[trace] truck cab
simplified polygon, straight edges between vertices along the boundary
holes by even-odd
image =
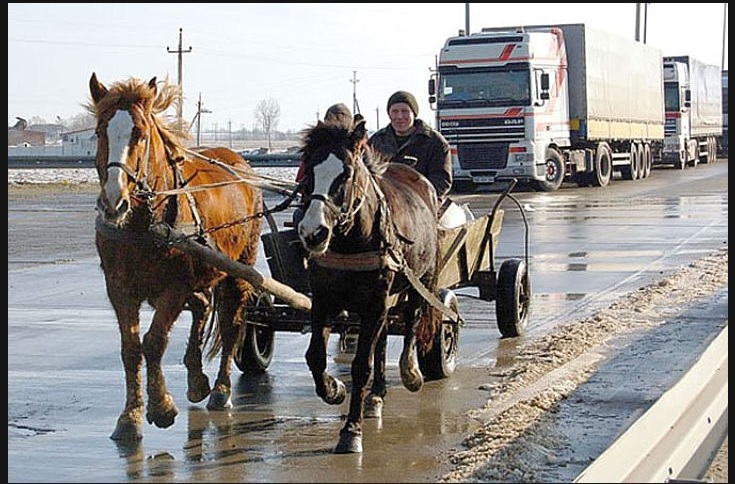
[[[440,53],[437,69],[429,83],[430,102],[436,111],[437,128],[449,142],[453,158],[454,186],[457,191],[465,191],[477,186],[513,179],[548,184],[555,190],[564,171],[561,160],[548,165],[544,151],[553,143],[569,144],[569,132],[566,73],[566,57],[562,32],[551,30],[544,32],[509,31],[501,33],[484,30],[480,33],[449,38]]]
[[[681,169],[691,160],[695,159],[697,147],[696,140],[691,140],[689,136],[691,129],[691,91],[689,77],[689,71],[686,63],[675,61],[664,61],[663,65],[665,112],[664,141],[660,159],[664,163],[671,163]]]

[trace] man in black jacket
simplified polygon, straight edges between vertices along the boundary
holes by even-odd
[[[445,200],[452,186],[452,162],[449,145],[445,138],[437,131],[417,117],[419,109],[415,97],[407,91],[398,91],[390,96],[387,105],[387,110],[390,120],[390,124],[373,134],[367,143],[378,151],[391,156],[391,161],[409,164],[429,179],[435,188],[440,204]]]

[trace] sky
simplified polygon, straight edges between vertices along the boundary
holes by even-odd
[[[241,3],[236,4],[130,3],[50,4],[8,3],[8,126],[15,124],[17,115],[26,119],[37,116],[50,123],[80,115],[89,97],[88,83],[93,71],[104,84],[135,77],[147,80],[153,77],[178,83],[179,57],[182,57],[183,119],[193,121],[199,99],[204,110],[201,129],[223,131],[255,128],[256,105],[263,100],[274,99],[281,108],[277,131],[297,132],[313,124],[331,104],[342,102],[365,115],[370,130],[387,125],[386,101],[398,89],[411,91],[419,102],[419,117],[433,124],[434,114],[428,102],[427,84],[439,52],[447,38],[468,26],[471,33],[486,27],[565,23],[581,23],[631,39],[635,38],[636,3],[541,3],[337,4]],[[663,55],[690,55],[708,63],[721,66],[728,33],[724,24],[725,3],[649,3],[645,42],[660,49]],[[179,55],[179,29],[182,33],[181,50],[187,52]],[[727,69],[727,46],[723,60]]]

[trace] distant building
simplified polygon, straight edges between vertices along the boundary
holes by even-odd
[[[11,145],[11,133],[34,133],[29,130],[23,131],[15,131],[9,128],[9,141],[8,156],[14,156],[67,157],[93,157],[96,155],[97,143],[97,139],[94,128],[64,132],[59,135],[60,141],[54,144],[36,143],[26,143],[22,142]],[[45,132],[34,132],[38,135],[45,138]]]
[[[45,145],[46,137],[45,133],[41,131],[21,130],[10,128],[8,128],[8,146],[41,146]]]

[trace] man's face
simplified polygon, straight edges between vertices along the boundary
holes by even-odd
[[[415,117],[409,105],[406,103],[398,102],[400,103],[395,103],[390,106],[388,114],[392,125],[397,134],[401,135],[409,131],[413,125]]]

